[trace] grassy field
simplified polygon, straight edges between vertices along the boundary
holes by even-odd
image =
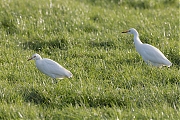
[[[60,119],[85,119],[93,120],[91,119],[134,120],[143,120],[147,119],[152,120],[176,120],[180,119],[180,50],[179,0],[163,0],[159,1],[153,0],[149,1],[145,0],[78,0],[0,0],[0,85],[0,119]],[[138,30],[142,42],[151,44],[160,49],[173,64],[170,68],[164,67],[160,69],[158,68],[146,65],[135,49],[133,42],[133,35],[121,34],[121,32],[130,28],[134,28]],[[37,70],[34,61],[26,61],[35,53],[39,53],[42,57],[53,59],[69,70],[73,73],[73,78],[69,79],[59,80],[57,84],[52,84],[51,79]]]

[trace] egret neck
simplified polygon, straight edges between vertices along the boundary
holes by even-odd
[[[134,32],[134,42],[135,46],[137,46],[143,43],[140,41],[138,32],[136,32],[138,31]]]

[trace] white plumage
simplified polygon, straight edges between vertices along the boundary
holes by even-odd
[[[134,41],[135,47],[137,51],[142,57],[143,59],[147,64],[151,64],[151,65],[159,67],[166,66],[170,67],[172,64],[164,55],[159,49],[149,44],[143,44],[139,38],[139,35],[136,29],[132,28],[127,31],[121,33],[125,33],[132,34],[134,35]]]
[[[69,78],[72,77],[72,73],[66,69],[56,62],[50,59],[46,58],[44,58],[42,59],[40,55],[36,53],[37,54],[34,54],[29,60],[28,58],[28,62],[30,60],[35,60],[36,66],[41,72],[45,74],[54,79],[58,78],[61,79],[65,78],[65,77]]]

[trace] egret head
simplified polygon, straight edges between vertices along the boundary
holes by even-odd
[[[128,30],[121,33],[135,34],[137,34],[138,33],[136,29],[132,28]]]
[[[38,60],[42,59],[40,55],[36,53],[32,56],[32,57],[28,59],[28,61],[31,60]]]

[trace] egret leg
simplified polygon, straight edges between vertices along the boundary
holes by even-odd
[[[53,84],[57,84],[58,80],[57,82],[57,79],[54,78],[52,81]]]

